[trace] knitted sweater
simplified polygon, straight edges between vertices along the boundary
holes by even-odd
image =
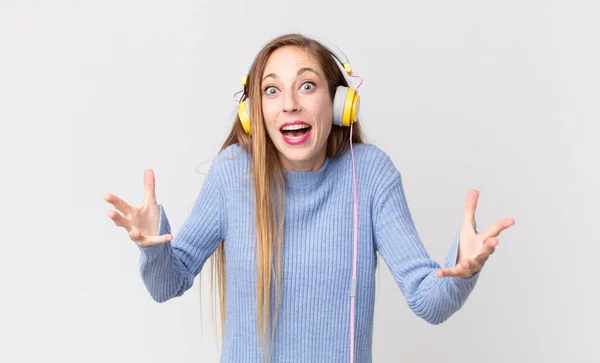
[[[349,362],[350,336],[350,281],[352,276],[354,219],[352,155],[348,149],[336,158],[327,158],[320,170],[305,172],[283,170],[286,177],[282,293],[271,362]],[[219,245],[224,240],[226,259],[226,315],[221,363],[246,363],[261,362],[257,333],[256,270],[257,253],[253,182],[250,171],[250,156],[236,144],[221,151],[212,164],[190,215],[171,242],[141,248],[140,267],[143,281],[153,299],[162,302],[181,295],[192,286],[195,277]],[[367,144],[354,145],[358,190],[358,246],[355,330],[355,363],[368,363],[372,362],[372,341],[377,253],[381,254],[412,312],[432,324],[442,323],[462,306],[476,283],[479,273],[469,278],[435,276],[441,266],[429,256],[418,235],[407,204],[400,174],[386,153],[375,146]],[[458,233],[451,244],[445,267],[455,266],[458,250]],[[171,233],[164,207],[160,205],[159,235]]]

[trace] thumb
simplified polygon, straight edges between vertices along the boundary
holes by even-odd
[[[155,183],[155,179],[154,174],[152,169],[146,169],[144,173],[144,204],[156,204]]]
[[[463,227],[471,227],[474,231],[476,228],[475,213],[477,206],[479,195],[479,190],[470,190],[466,198],[465,203],[463,221]]]

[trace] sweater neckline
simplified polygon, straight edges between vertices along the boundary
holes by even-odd
[[[283,170],[284,175],[286,179],[286,186],[289,188],[307,188],[317,186],[321,184],[327,175],[331,165],[331,161],[329,156],[327,156],[323,164],[319,169],[312,171],[296,171],[284,169]]]

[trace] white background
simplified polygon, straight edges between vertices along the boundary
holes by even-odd
[[[184,296],[158,305],[148,294],[139,275],[139,252],[124,230],[115,226],[106,214],[111,207],[102,196],[112,192],[137,207],[143,200],[143,169],[154,169],[158,201],[165,206],[175,234],[191,209],[209,165],[227,135],[235,113],[234,93],[240,89],[239,82],[259,48],[277,35],[295,31],[333,41],[350,59],[356,75],[362,76],[360,120],[368,140],[388,153],[402,174],[406,193],[420,235],[432,257],[442,262],[462,218],[464,198],[471,187],[481,191],[476,217],[480,230],[505,217],[515,218],[516,224],[500,236],[500,243],[465,306],[441,326],[431,326],[411,313],[386,266],[381,269],[376,302],[373,361],[378,362],[598,362],[600,327],[598,270],[600,199],[599,184],[600,54],[598,43],[600,6],[597,1],[345,1],[278,2],[274,1],[14,1],[0,0],[0,122],[2,252],[0,256],[0,362],[219,362],[209,307],[209,285],[204,283],[201,325],[199,280]]]

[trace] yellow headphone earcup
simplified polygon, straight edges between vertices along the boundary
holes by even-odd
[[[350,88],[341,85],[337,87],[333,104],[333,124],[340,126],[348,126],[357,121],[359,112],[359,96],[354,88]]]
[[[344,109],[342,115],[342,126],[350,126],[350,124],[356,122],[357,117],[359,109],[359,97],[354,88],[348,88],[344,104]]]
[[[355,93],[354,98],[351,109],[350,121],[353,123],[357,121],[360,107],[360,97],[359,95]]]
[[[250,100],[246,99],[239,104],[238,109],[238,116],[246,134],[251,134],[250,108]]]

